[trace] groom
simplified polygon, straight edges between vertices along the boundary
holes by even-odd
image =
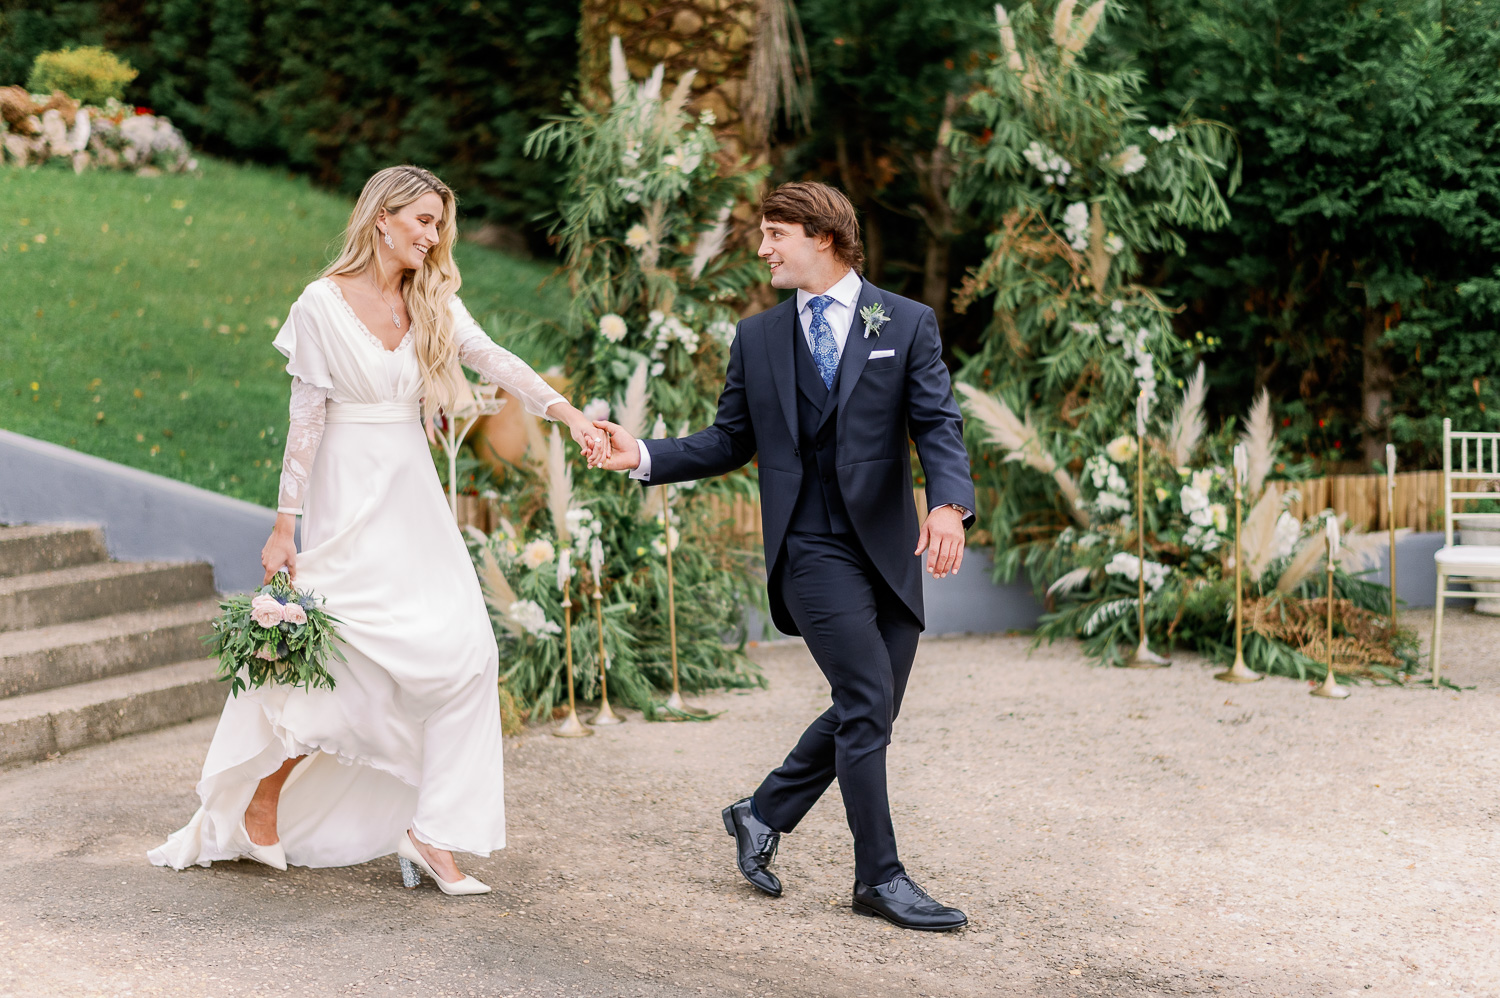
[[[611,468],[656,485],[726,474],[758,456],[770,608],[777,628],[803,637],[832,689],[833,706],[811,724],[783,763],[750,796],[724,809],[725,826],[737,840],[739,869],[751,885],[774,897],[783,891],[769,867],[783,833],[791,831],[837,777],[855,846],[854,910],[912,929],[947,930],[967,925],[965,913],[936,902],[910,879],[899,859],[887,796],[886,751],[924,625],[920,555],[935,579],[958,571],[966,528],[973,521],[974,489],[934,312],[922,304],[882,291],[859,275],[863,259],[855,210],[841,192],[824,184],[796,182],[779,187],[763,201],[759,256],[770,266],[772,287],[796,292],[783,303],[739,322],[714,425],[684,438],[638,442],[616,423],[597,423],[612,436]],[[913,499],[908,440],[914,440],[925,476],[929,513],[919,531]]]

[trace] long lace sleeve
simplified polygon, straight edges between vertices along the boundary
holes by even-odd
[[[473,319],[456,296],[453,303],[459,361],[477,372],[487,381],[496,384],[520,400],[531,415],[548,418],[547,411],[549,407],[565,399],[549,385],[528,365],[513,353],[494,343]]]
[[[280,481],[278,512],[300,515],[314,460],[324,432],[327,399],[331,390],[304,382],[300,377],[293,377],[291,394],[289,429],[287,435]]]

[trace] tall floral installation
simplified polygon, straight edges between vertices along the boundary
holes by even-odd
[[[630,80],[618,40],[612,45],[611,102],[597,110],[572,100],[570,115],[550,122],[530,136],[528,153],[557,160],[570,179],[553,227],[575,303],[565,327],[565,372],[571,394],[592,400],[585,410],[597,418],[612,418],[640,437],[685,433],[711,421],[737,317],[733,304],[763,278],[756,260],[743,246],[728,246],[731,210],[753,196],[762,175],[722,169],[711,115],[687,112],[691,74],[665,94],[661,66],[644,82]],[[610,695],[654,715],[656,690],[671,687],[665,556],[671,544],[676,587],[676,625],[682,687],[747,686],[762,681],[744,652],[744,608],[762,599],[749,538],[734,528],[713,499],[755,492],[749,472],[696,488],[672,487],[670,524],[660,488],[646,489],[624,476],[583,469],[556,433],[545,439],[539,425],[528,420],[531,442],[525,467],[508,469],[497,486],[501,527],[474,547],[508,670],[502,678],[509,694],[536,720],[547,717],[564,695],[563,589],[571,593],[575,683],[581,698],[599,695],[599,641],[590,603],[600,590]],[[738,634],[739,648],[724,641]]]
[[[998,53],[969,101],[970,123],[954,131],[953,146],[962,168],[954,188],[954,203],[988,223],[987,257],[963,282],[957,308],[988,300],[995,316],[978,352],[965,361],[957,389],[966,411],[999,572],[1010,577],[1023,568],[1047,602],[1039,637],[1079,636],[1091,656],[1115,665],[1138,645],[1139,580],[1145,573],[1145,624],[1150,644],[1186,646],[1224,661],[1232,658],[1233,554],[1231,426],[1212,436],[1205,431],[1203,369],[1185,381],[1176,375],[1190,349],[1171,329],[1172,306],[1139,278],[1146,255],[1181,252],[1184,228],[1216,229],[1229,219],[1225,196],[1238,182],[1232,134],[1221,125],[1184,112],[1174,121],[1150,122],[1136,105],[1142,80],[1135,72],[1093,69],[1080,60],[1107,8],[1102,0],[1080,11],[1072,0],[1061,0],[1049,23],[1030,2],[1011,12],[997,5]],[[1260,398],[1245,427],[1250,471],[1244,494],[1249,510],[1241,534],[1247,572],[1246,661],[1259,672],[1322,677],[1329,648],[1317,622],[1326,605],[1320,520],[1303,525],[1284,510],[1287,495],[1264,484],[1275,465],[1269,398]],[[1356,577],[1369,542],[1348,545],[1335,576],[1336,616],[1343,631],[1332,650],[1336,672],[1396,678],[1415,668],[1415,644],[1380,615],[1389,591]],[[1137,446],[1144,446],[1144,510],[1134,510]],[[1139,407],[1144,434],[1129,433]],[[1145,560],[1137,556],[1138,531],[1144,530]]]

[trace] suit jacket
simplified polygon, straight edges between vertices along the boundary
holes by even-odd
[[[835,462],[838,482],[856,536],[882,577],[925,626],[920,557],[913,554],[920,530],[913,498],[909,440],[914,441],[925,476],[928,507],[952,503],[974,510],[975,493],[962,433],[962,419],[941,354],[941,342],[935,315],[929,306],[880,290],[866,279],[856,305],[856,315],[839,364]],[[779,591],[777,570],[788,525],[802,485],[796,400],[795,349],[801,349],[795,294],[781,304],[739,322],[714,424],[685,438],[651,440],[651,484],[665,484],[725,474],[757,457],[770,605],[774,624],[785,633],[798,633]],[[858,311],[878,302],[891,320],[867,338]],[[874,351],[892,351],[892,355],[870,359]]]

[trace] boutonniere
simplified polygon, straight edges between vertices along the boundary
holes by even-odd
[[[882,304],[877,302],[867,306],[858,313],[864,324],[864,338],[869,338],[872,332],[878,337],[884,324],[891,320],[891,316],[884,311]]]

